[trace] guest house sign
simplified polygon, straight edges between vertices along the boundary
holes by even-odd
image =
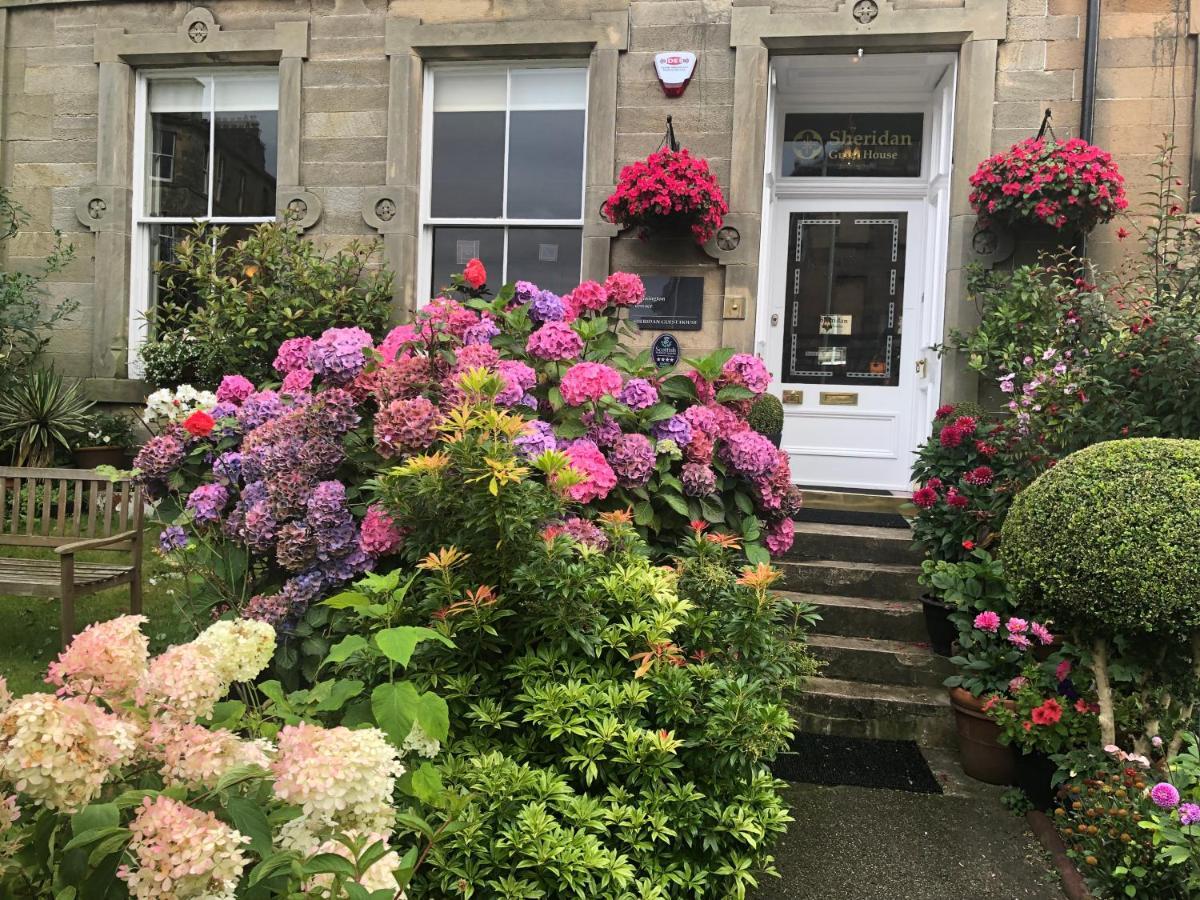
[[[919,177],[921,173],[923,122],[923,113],[853,113],[790,113],[785,116],[781,168],[782,177]]]
[[[629,308],[629,318],[643,330],[669,329],[683,331],[701,330],[702,323],[704,278],[695,276],[684,276],[642,275],[646,296],[639,305]]]

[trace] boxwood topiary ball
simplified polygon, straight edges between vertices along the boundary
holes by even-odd
[[[747,422],[755,431],[768,436],[778,435],[782,430],[784,413],[781,401],[774,394],[766,393],[755,400],[750,409],[747,418]]]
[[[1053,620],[1060,626],[1092,636],[1166,635],[1200,628],[1200,440],[1132,439],[1095,444],[1064,459],[1017,496],[1002,529],[1002,553],[1006,571],[1021,606]]]

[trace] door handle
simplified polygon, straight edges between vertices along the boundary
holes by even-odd
[[[778,326],[779,320],[779,316],[777,313],[771,315],[770,319],[770,323],[772,327]]]
[[[915,367],[917,374],[922,378],[926,377],[928,364],[926,358],[921,358],[916,360]]]

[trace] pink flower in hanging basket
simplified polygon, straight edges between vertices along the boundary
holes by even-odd
[[[603,216],[615,224],[643,229],[681,227],[689,229],[698,244],[708,243],[720,228],[728,208],[720,188],[705,159],[692,156],[687,149],[676,150],[662,149],[643,160],[623,167],[616,191],[602,205]]]
[[[1052,138],[1029,138],[982,162],[970,179],[971,191],[969,201],[983,223],[997,222],[1010,225],[1025,223],[1042,224],[1064,232],[1089,231],[1097,225],[1110,221],[1118,212],[1128,207],[1123,178],[1109,153],[1078,138],[1060,142]]]

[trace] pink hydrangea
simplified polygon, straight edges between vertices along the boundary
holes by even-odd
[[[281,394],[296,395],[306,392],[311,388],[314,378],[314,372],[306,367],[299,367],[288,372],[283,379],[280,390]]]
[[[604,282],[604,288],[607,294],[608,301],[619,307],[627,307],[637,305],[645,298],[645,289],[642,279],[635,274],[623,272],[616,272],[609,275]]]
[[[691,370],[685,373],[685,377],[689,378],[696,387],[697,397],[700,404],[708,404],[715,401],[716,391],[713,385],[696,370]]]
[[[340,385],[349,383],[364,369],[367,360],[364,351],[373,348],[374,343],[370,334],[361,327],[329,328],[308,348],[307,365],[320,377],[332,384]]]
[[[973,623],[975,628],[994,634],[998,632],[1000,625],[1000,616],[994,611],[987,610],[980,613],[976,616]]]
[[[548,361],[564,361],[574,359],[582,352],[584,345],[582,338],[568,325],[562,322],[551,321],[544,324],[529,336],[526,346],[527,352],[535,358]]]
[[[376,503],[368,507],[361,525],[359,540],[360,548],[366,553],[373,556],[383,556],[394,552],[399,546],[403,538],[403,533],[385,509]]]
[[[436,335],[449,335],[461,341],[468,330],[479,322],[479,315],[451,298],[440,297],[433,300],[419,311],[418,316],[419,337],[423,340],[431,340]]]
[[[772,555],[780,555],[786,552],[791,547],[794,540],[794,522],[789,516],[772,522],[767,529],[765,539],[766,547]]]
[[[608,305],[608,295],[604,287],[597,282],[589,280],[581,283],[563,299],[578,310],[587,310],[595,312],[601,311]]]
[[[736,354],[724,363],[722,370],[722,376],[731,383],[742,386],[756,394],[761,394],[766,391],[770,383],[770,376],[763,361],[757,357],[749,354]]]
[[[138,688],[136,699],[139,704],[155,710],[164,721],[188,722],[208,716],[230,686],[221,676],[217,662],[209,651],[193,642],[171,647],[152,661]]]
[[[286,340],[280,345],[272,367],[281,374],[286,374],[300,368],[306,367],[309,349],[313,343],[313,338],[306,336]]]
[[[251,766],[266,769],[270,763],[271,745],[265,740],[245,741],[229,730],[211,729],[195,724],[166,725],[156,722],[151,725],[147,740],[154,754],[162,763],[160,773],[168,787],[178,785],[194,788],[214,788],[223,775],[236,767]]]
[[[376,349],[385,362],[390,362],[394,361],[405,345],[415,342],[417,338],[416,330],[412,325],[404,324],[391,329]]]
[[[218,820],[214,814],[193,808],[164,795],[144,798],[129,827],[132,837],[125,851],[134,858],[133,865],[120,865],[117,876],[127,883],[130,895],[137,900],[181,900],[185,898],[232,898],[248,860],[242,849],[251,839]]]
[[[49,667],[46,682],[58,687],[58,696],[79,696],[100,698],[113,707],[134,697],[138,683],[146,670],[149,657],[147,639],[140,629],[146,618],[139,615],[129,615],[90,625],[75,637],[70,644]]]
[[[747,430],[726,436],[720,455],[740,474],[751,477],[765,474],[773,468],[777,459],[776,447],[769,439],[751,430]]]
[[[647,380],[643,378],[630,378],[621,389],[618,399],[631,409],[636,410],[646,409],[656,404],[660,398],[657,388]]]
[[[584,476],[584,481],[567,489],[567,495],[576,502],[586,503],[605,498],[617,484],[617,476],[604,456],[592,441],[584,439],[575,442],[565,450],[571,467]]]
[[[606,365],[593,362],[580,362],[569,369],[563,374],[559,387],[564,400],[569,406],[579,406],[588,401],[597,401],[606,395],[613,396],[620,392],[622,383],[620,374],[614,369]]]
[[[421,451],[433,443],[437,435],[437,426],[441,420],[441,414],[435,405],[425,397],[417,397],[409,400],[393,400],[380,410],[375,420],[374,431],[376,450],[385,458]]]
[[[216,391],[216,397],[219,402],[227,402],[238,406],[251,394],[255,392],[255,386],[251,381],[243,376],[235,374],[230,374],[223,377]]]
[[[513,406],[520,402],[535,385],[537,380],[537,373],[525,363],[515,360],[501,360],[496,367],[496,371],[505,382],[505,386],[496,397],[497,404],[504,406]]]

